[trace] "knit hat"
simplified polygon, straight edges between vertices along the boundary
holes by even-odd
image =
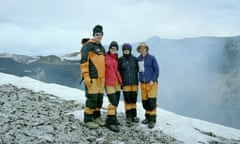
[[[97,33],[102,33],[103,35],[103,27],[100,25],[96,25],[93,29],[93,36]]]
[[[149,48],[147,44],[143,42],[139,44],[137,48],[137,52],[141,52],[139,50],[141,47],[145,47],[147,52],[149,51]]]
[[[109,46],[109,49],[113,48],[111,47],[116,47],[118,51],[118,49],[119,47],[117,42],[116,41],[112,41]]]
[[[125,51],[123,50],[127,50],[131,51],[132,49],[132,48],[131,44],[127,43],[124,43],[122,46],[122,50]]]

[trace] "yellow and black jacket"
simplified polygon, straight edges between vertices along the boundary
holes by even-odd
[[[90,40],[89,40],[87,44],[83,46],[81,50],[81,55],[80,66],[83,76],[85,72],[86,73],[88,74],[90,79],[97,78],[104,78],[105,76],[105,58],[104,60],[105,51],[104,47],[99,43],[97,43],[92,39]]]

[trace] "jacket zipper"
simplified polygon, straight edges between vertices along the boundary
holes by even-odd
[[[130,74],[129,63],[127,59],[126,61],[127,65],[128,77],[129,84],[132,84],[129,82],[131,82],[130,78]]]

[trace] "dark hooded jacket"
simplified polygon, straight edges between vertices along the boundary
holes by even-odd
[[[130,54],[131,55],[125,55],[119,58],[118,63],[119,61],[119,70],[122,78],[123,84],[123,86],[130,85],[138,85],[138,62],[136,57]]]

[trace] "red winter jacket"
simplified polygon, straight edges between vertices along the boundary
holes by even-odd
[[[121,76],[118,70],[118,56],[117,54],[113,54],[107,53],[105,56],[105,85],[108,86],[115,86],[116,82],[117,79],[119,83],[120,84],[122,85],[122,81]]]

